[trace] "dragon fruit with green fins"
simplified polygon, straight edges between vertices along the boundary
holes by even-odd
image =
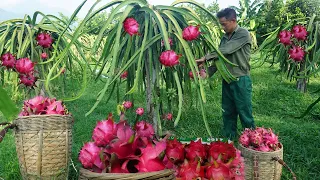
[[[34,63],[28,58],[22,58],[18,60],[17,60],[15,65],[15,69],[21,74],[28,74],[34,72]]]
[[[16,58],[12,54],[8,52],[8,53],[3,54],[1,57],[2,66],[4,66],[8,69],[13,69],[15,65],[16,61]]]
[[[160,63],[167,67],[171,67],[176,65],[179,64],[179,59],[181,56],[182,55],[177,55],[175,51],[171,50],[167,50],[167,51],[162,52],[159,58]]]
[[[198,26],[193,26],[191,25],[187,27],[183,30],[182,35],[183,35],[183,39],[185,39],[187,41],[191,41],[197,39],[200,34],[201,34],[199,30],[199,26],[200,28],[199,24]]]
[[[50,34],[45,32],[41,33],[39,33],[36,38],[38,45],[44,48],[50,48],[52,46],[53,40]]]

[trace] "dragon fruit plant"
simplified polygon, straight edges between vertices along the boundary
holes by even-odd
[[[176,177],[180,180],[199,179],[231,179],[244,180],[244,160],[239,150],[238,150],[231,144],[219,141],[213,142],[206,144],[202,143],[201,139],[197,141],[191,141],[190,144],[183,144],[175,139],[171,140],[167,140],[166,155],[166,167],[174,169]]]
[[[41,96],[37,96],[33,98],[28,100],[25,100],[23,106],[22,110],[19,115],[20,116],[40,115],[48,115],[52,114],[65,115],[69,114],[67,109],[65,106],[62,101],[58,101],[54,98],[50,98]]]
[[[271,128],[267,129],[266,129],[262,127],[258,127],[255,129],[250,129],[246,128],[243,132],[239,138],[239,141],[241,145],[247,148],[252,149],[258,151],[266,152],[270,152],[278,150],[282,147],[278,139],[278,136],[273,132]]]
[[[102,173],[127,173],[148,172],[159,171],[166,168],[163,155],[167,145],[165,139],[159,141],[155,137],[155,132],[152,125],[142,120],[137,122],[131,127],[126,120],[122,119],[120,115],[120,121],[116,123],[111,112],[106,120],[99,121],[93,131],[92,138],[92,142],[85,143],[79,153],[79,160],[83,167],[93,172]],[[143,108],[137,108],[136,112],[137,116],[141,116],[144,112]],[[123,104],[129,104],[127,108],[131,108],[132,104],[127,101]]]

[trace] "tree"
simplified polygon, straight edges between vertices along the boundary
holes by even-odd
[[[146,106],[148,111],[147,116],[149,121],[152,121],[159,135],[161,133],[160,118],[163,112],[167,112],[174,111],[175,120],[173,125],[177,126],[181,116],[183,99],[184,95],[191,94],[186,87],[191,84],[189,74],[190,70],[194,75],[193,85],[195,96],[199,98],[199,102],[205,126],[209,136],[212,136],[211,132],[206,119],[206,113],[204,107],[206,101],[206,97],[204,89],[203,79],[196,75],[199,71],[198,67],[194,60],[198,57],[201,57],[210,51],[216,51],[219,55],[219,60],[215,62],[222,77],[228,82],[235,79],[226,68],[225,63],[231,63],[220,52],[212,40],[212,36],[210,31],[190,8],[176,6],[182,3],[190,3],[200,8],[207,13],[217,25],[217,21],[214,15],[195,1],[177,1],[170,6],[164,6],[162,5],[150,6],[146,0],[140,0],[126,1],[120,0],[118,1],[113,1],[104,5],[99,9],[95,11],[89,11],[87,15],[79,26],[75,31],[82,31],[85,26],[97,15],[102,11],[113,7],[114,9],[105,21],[99,32],[95,42],[91,50],[91,54],[94,55],[97,49],[102,47],[104,49],[102,54],[96,62],[96,67],[100,68],[99,76],[104,70],[109,77],[97,97],[97,101],[86,115],[89,115],[99,104],[107,93],[110,97],[123,81],[120,77],[124,72],[128,73],[125,82],[127,85],[126,94],[123,100],[131,100],[129,94],[142,92],[146,94]],[[167,67],[160,64],[159,58],[162,53],[169,50],[173,51],[177,54],[181,54],[180,60],[180,64],[172,67]],[[205,32],[196,40],[189,42],[182,38],[182,30],[189,25],[199,26],[201,32]],[[138,25],[139,31],[138,35],[133,34],[129,35],[123,26],[123,23],[130,18],[131,23],[135,24],[134,30]],[[170,95],[169,93],[178,95],[171,101],[165,102],[162,98]],[[119,22],[109,29],[109,26],[116,18]],[[175,109],[170,109],[170,103],[176,103]],[[107,35],[106,43],[100,43],[104,36]],[[173,40],[173,45],[170,45],[169,38]],[[90,9],[94,9],[98,1]]]
[[[281,15],[281,11],[284,4],[283,0],[266,0],[268,1],[264,1],[262,5],[257,14],[257,17],[260,17],[256,19],[257,23],[258,24],[256,33],[257,35],[257,42],[259,46],[265,38],[265,35],[273,31],[278,27],[280,26],[282,17]]]

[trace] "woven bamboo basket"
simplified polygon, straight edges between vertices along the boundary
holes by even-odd
[[[12,122],[16,125],[15,132],[15,137],[16,149],[18,156],[20,169],[22,177],[26,180],[41,179],[43,180],[48,179],[68,179],[68,173],[69,161],[72,149],[72,136],[73,118],[68,115],[34,115],[30,116],[25,116],[19,117]]]
[[[266,152],[256,151],[252,149],[247,148],[239,144],[239,149],[241,153],[244,158],[245,166],[245,179],[248,180],[279,180],[281,179],[282,171],[282,166],[283,166],[289,170],[293,176],[293,179],[296,179],[296,177],[292,170],[286,165],[282,159],[283,159],[283,147],[281,143],[280,145],[280,149],[276,151],[270,152]]]
[[[174,172],[173,170],[167,169],[160,171],[144,173],[95,173],[83,168],[80,168],[79,180],[173,180],[175,179]]]

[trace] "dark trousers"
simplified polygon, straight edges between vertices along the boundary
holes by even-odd
[[[255,128],[254,119],[252,113],[252,82],[250,76],[240,76],[237,81],[234,81],[229,84],[223,80],[222,87],[222,98],[223,120],[223,130],[225,137],[232,139],[236,137],[237,129],[237,120],[239,116],[243,128]]]

